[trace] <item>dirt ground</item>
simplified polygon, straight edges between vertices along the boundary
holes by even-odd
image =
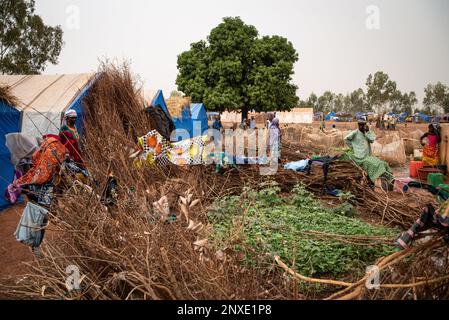
[[[24,205],[17,205],[0,212],[0,283],[9,283],[13,280],[10,278],[16,278],[20,275],[25,274],[27,269],[26,265],[22,262],[28,262],[33,260],[34,256],[31,251],[30,247],[20,243],[16,240],[14,234],[23,210]],[[0,291],[0,298],[2,295]]]

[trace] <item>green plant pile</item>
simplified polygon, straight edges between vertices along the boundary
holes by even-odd
[[[312,276],[322,275],[335,276],[347,274],[360,274],[364,272],[366,267],[382,256],[387,255],[395,251],[394,247],[379,243],[366,245],[339,242],[331,237],[311,237],[303,232],[308,231],[316,231],[342,235],[377,236],[393,237],[400,231],[380,226],[375,226],[347,216],[348,206],[336,210],[324,208],[319,201],[301,185],[297,185],[289,195],[281,197],[279,186],[271,182],[263,186],[258,191],[247,187],[241,195],[229,196],[217,199],[209,210],[209,219],[214,227],[212,242],[218,249],[229,248],[246,253],[246,261],[250,263],[254,258],[267,257],[271,262],[274,255],[279,255],[284,262],[291,265],[294,260],[296,270],[303,275]]]

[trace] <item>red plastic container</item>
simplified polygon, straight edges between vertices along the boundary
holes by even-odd
[[[409,173],[411,178],[418,178],[418,171],[419,169],[424,167],[424,163],[421,161],[410,161],[409,168]]]

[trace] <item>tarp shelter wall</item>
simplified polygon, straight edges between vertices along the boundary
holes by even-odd
[[[174,123],[176,130],[176,137],[175,141],[180,141],[180,140],[188,138],[189,137],[185,137],[186,132],[188,133],[190,137],[192,136],[193,124],[191,119],[192,117],[191,111],[190,107],[186,107],[182,110],[181,117],[174,118],[172,119]]]
[[[203,103],[192,103],[190,107],[191,111],[192,129],[192,137],[198,136],[203,134],[208,128],[208,122],[207,113],[205,107]]]
[[[9,133],[18,132],[20,131],[20,123],[21,113],[13,107],[6,103],[0,100],[0,210],[2,210],[9,206],[9,202],[7,202],[3,195],[8,185],[12,182],[14,174],[14,167],[11,162],[11,155],[8,149],[5,144],[6,140],[5,135]]]
[[[332,112],[331,112],[327,114],[325,118],[325,121],[330,121],[332,117],[335,117],[336,115],[336,113]]]
[[[151,103],[151,106],[155,106],[160,105],[164,112],[171,118],[172,118],[167,107],[164,96],[162,90],[158,90]]]

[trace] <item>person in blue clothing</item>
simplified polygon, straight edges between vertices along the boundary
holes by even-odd
[[[214,121],[212,125],[212,128],[217,130],[221,130],[223,127],[219,116],[217,116]]]
[[[217,116],[214,121],[212,125],[213,133],[213,139],[215,146],[218,146],[220,141],[221,133],[223,127],[219,116]]]

